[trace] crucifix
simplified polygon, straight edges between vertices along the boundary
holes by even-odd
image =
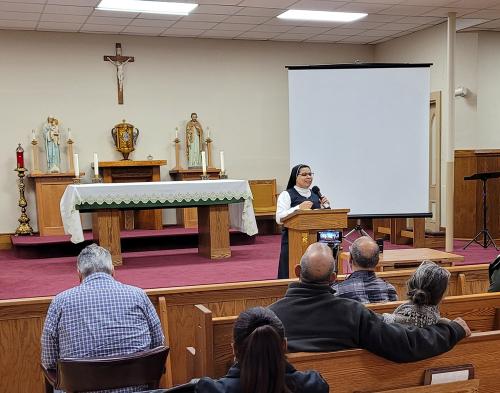
[[[123,56],[122,53],[121,43],[115,43],[115,56],[104,56],[104,61],[108,61],[113,64],[116,68],[117,76],[118,100],[118,104],[123,104],[123,92],[124,70],[124,65],[130,62],[134,62],[134,56]]]

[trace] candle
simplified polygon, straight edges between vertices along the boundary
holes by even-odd
[[[36,134],[35,129],[32,129],[32,141],[36,141]]]
[[[208,126],[207,127],[207,139],[210,138],[210,130]]]
[[[178,139],[178,129],[176,126],[175,131],[175,138]]]
[[[206,169],[207,171],[206,162],[205,151],[202,151],[201,154],[202,161],[202,165],[203,175],[206,175]]]
[[[71,130],[72,129],[68,128],[68,140],[72,140]]]
[[[79,169],[78,154],[76,153],[73,154],[74,166],[74,174],[75,178],[79,178],[80,173]]]
[[[220,160],[221,172],[224,173],[225,171],[224,153],[224,152],[225,151],[220,151]]]
[[[95,177],[98,177],[99,174],[98,169],[98,158],[97,153],[93,153],[94,167],[94,173]]]
[[[24,151],[19,142],[17,149],[16,150],[16,154],[17,168],[24,168]]]

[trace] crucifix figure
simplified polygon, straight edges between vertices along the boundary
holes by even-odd
[[[124,65],[130,62],[134,62],[134,56],[123,56],[122,53],[121,43],[115,43],[115,56],[104,56],[104,61],[108,61],[112,63],[116,68],[117,73],[118,95],[118,103],[123,105],[123,92],[124,70]]]

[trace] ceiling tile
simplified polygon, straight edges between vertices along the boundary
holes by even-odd
[[[91,7],[68,6],[60,5],[47,5],[44,10],[45,13],[55,13],[59,14],[78,15],[89,15],[95,10]]]
[[[85,22],[87,18],[87,16],[79,15],[73,15],[51,14],[42,14],[40,20],[40,21],[49,22],[61,22],[76,23],[80,23],[80,24]]]
[[[397,20],[402,18],[401,16],[397,15],[391,15],[373,14],[369,14],[368,16],[362,19],[365,22],[376,22],[387,23],[397,21]]]
[[[264,25],[259,25],[255,27],[252,31],[256,31],[274,33],[281,33],[286,32],[294,28],[294,26],[284,25],[270,25],[262,24]]]
[[[267,40],[271,39],[277,35],[277,33],[265,32],[251,31],[240,34],[235,38],[242,39],[248,39],[263,40]]]
[[[380,37],[383,37],[390,36],[394,34],[394,31],[386,30],[367,30],[359,34],[359,36]]]
[[[458,1],[456,0],[403,0],[399,3],[402,5],[426,6],[432,6],[436,7],[447,6],[452,3]]]
[[[112,25],[123,26],[128,25],[131,21],[132,19],[121,18],[103,17],[99,17],[91,16],[87,19],[87,23],[91,24],[95,24]]]
[[[40,17],[39,13],[17,12],[0,11],[0,19],[4,20],[33,21],[38,21]]]
[[[393,4],[391,5],[399,4],[403,1],[401,0],[353,0],[352,2],[370,3],[381,4]]]
[[[47,0],[9,0],[8,3],[16,3],[33,4],[45,4]]]
[[[374,29],[384,25],[384,23],[374,22],[365,22],[363,20],[350,23],[346,23],[342,25],[342,27],[347,28],[353,28]]]
[[[395,31],[405,31],[420,26],[420,24],[413,23],[415,24],[407,23],[402,24],[400,23],[388,23],[381,27],[381,29]]]
[[[208,14],[190,14],[190,15],[182,17],[182,21],[203,22],[221,22],[227,18],[228,18],[228,15]]]
[[[437,23],[443,21],[443,19],[438,17],[426,16],[407,16],[397,21],[397,23],[406,23],[415,24],[413,23],[420,24],[430,24]]]
[[[500,5],[498,0],[457,0],[459,1],[454,1],[449,4],[448,6],[452,7],[467,8],[476,9],[487,8],[496,6]]]
[[[199,5],[192,13],[214,14],[231,15],[235,14],[242,9],[241,7],[231,6],[208,5]]]
[[[236,15],[255,16],[264,16],[273,17],[278,15],[285,11],[285,9],[264,8],[252,7],[245,7],[240,10]]]
[[[124,29],[123,29],[121,33],[124,34],[130,33],[132,34],[153,35],[158,35],[164,31],[165,29],[161,27],[157,27],[137,26],[128,26]]]
[[[76,32],[80,29],[81,25],[81,23],[62,22],[40,22],[37,27],[37,30],[44,31],[65,31]]]
[[[304,26],[300,27],[295,27],[286,33],[299,34],[321,34],[325,32],[330,30],[329,28],[321,27],[311,27]]]
[[[258,25],[242,24],[235,24],[222,22],[216,26],[217,31],[218,30],[230,30],[243,32],[248,31],[256,27]]]
[[[160,35],[163,36],[167,36],[188,37],[193,37],[198,36],[204,32],[206,31],[202,29],[193,29],[173,28],[169,28]]]
[[[32,30],[36,29],[37,21],[33,20],[33,21],[9,20],[4,20],[0,19],[0,29],[6,29],[27,30]]]
[[[297,2],[297,0],[243,0],[242,2],[237,5],[241,6],[270,8],[286,8]]]
[[[380,39],[380,37],[372,37],[358,36],[354,36],[352,37],[348,37],[339,42],[342,43],[361,44],[365,44],[369,43],[378,39]]]
[[[329,11],[335,11],[347,2],[343,1],[339,2],[335,2],[320,0],[301,0],[291,5],[290,9],[306,10]]]
[[[100,2],[102,0],[48,0],[46,4],[53,4],[68,5],[93,7],[97,6]]]
[[[492,19],[496,19],[500,18],[500,10],[481,10],[468,14],[467,13],[467,18],[480,18],[492,20]]]
[[[141,19],[158,20],[179,20],[183,17],[179,15],[172,15],[158,14],[142,13],[137,17]]]
[[[477,26],[474,26],[474,28],[480,28],[478,29],[485,28],[499,28],[500,26],[500,19],[498,19],[488,22],[487,22]]]
[[[159,20],[139,19],[133,19],[129,26],[148,27],[161,27],[165,28],[170,26],[174,24],[175,22],[176,21],[164,20]]]
[[[343,36],[327,35],[316,35],[306,40],[306,41],[317,42],[338,42],[347,37]]]
[[[28,4],[20,3],[0,2],[0,11],[26,12],[31,12],[33,13],[42,12],[43,8],[43,4]]]
[[[394,15],[411,16],[419,16],[427,12],[431,11],[435,7],[427,6],[416,6],[400,5],[396,5],[379,12],[382,14]]]
[[[441,7],[439,7],[423,14],[421,16],[425,16],[447,17],[449,12],[456,12],[458,18],[459,17],[460,17],[473,12],[477,11],[477,10],[461,8]]]
[[[332,29],[326,33],[324,33],[330,35],[349,36],[356,35],[366,30],[367,29],[356,29],[340,28],[341,27]]]
[[[241,33],[237,31],[223,30],[215,30],[211,29],[213,30],[208,30],[201,34],[200,37],[211,38],[233,38],[237,36],[237,35]]]
[[[106,33],[117,33],[123,30],[124,26],[113,25],[99,24],[86,23],[81,27],[80,31],[85,32],[92,32],[97,33],[101,32]]]
[[[181,21],[176,22],[172,27],[176,29],[196,29],[205,30],[210,29],[216,25],[218,23],[212,22],[194,22],[179,20]]]
[[[313,36],[312,34],[291,34],[286,33],[279,35],[274,38],[275,40],[290,41],[302,41],[309,38]]]
[[[224,5],[236,5],[242,1],[240,0],[198,0],[193,2],[200,4],[205,4]]]
[[[362,3],[349,3],[337,9],[337,11],[348,12],[354,12],[373,13],[377,13],[389,8],[393,5],[387,4]]]
[[[266,22],[273,17],[263,16],[243,16],[235,15],[228,17],[225,21],[225,22],[230,23],[253,24],[261,24]]]

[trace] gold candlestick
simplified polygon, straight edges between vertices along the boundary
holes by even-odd
[[[22,236],[29,235],[33,235],[33,230],[29,223],[30,220],[26,213],[27,202],[24,193],[25,186],[24,181],[25,174],[27,171],[27,169],[23,167],[14,169],[18,172],[18,181],[19,195],[18,206],[21,207],[21,215],[18,221],[20,223],[15,232],[16,236],[20,235]]]
[[[211,144],[213,140],[209,137],[207,137],[206,142],[207,152],[208,168],[212,168],[213,167],[212,162],[212,153]]]
[[[177,136],[174,140],[175,148],[175,162],[176,164],[174,168],[172,169],[179,170],[183,168],[180,165],[180,140]]]
[[[219,178],[222,179],[228,179],[228,177],[226,173],[226,172],[221,170],[219,173]]]
[[[67,150],[68,168],[68,172],[72,173],[73,171],[74,173],[74,163],[73,146],[74,142],[72,139],[68,139],[67,142]]]
[[[39,168],[39,154],[38,143],[36,139],[31,140],[32,150],[32,168],[31,173],[34,174],[40,174],[41,172]]]

